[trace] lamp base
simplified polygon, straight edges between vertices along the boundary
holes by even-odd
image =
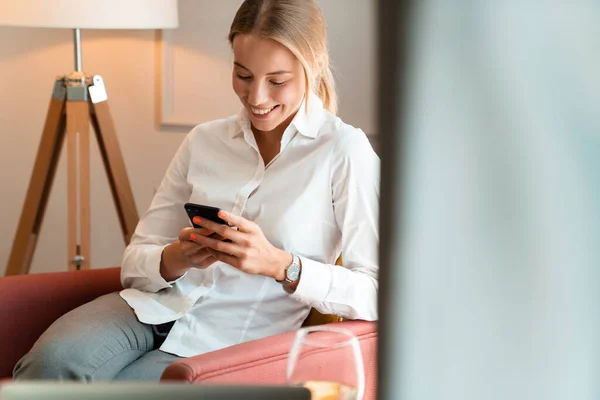
[[[14,275],[29,273],[31,262],[38,238],[64,139],[67,138],[68,202],[68,269],[90,269],[90,177],[89,154],[89,128],[90,122],[94,129],[118,215],[125,243],[129,243],[139,219],[122,155],[118,143],[114,126],[110,112],[104,82],[101,76],[97,75],[89,79],[81,72],[75,72],[56,79],[37,155],[5,274]]]

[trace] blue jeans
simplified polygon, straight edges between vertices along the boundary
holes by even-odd
[[[168,333],[169,325],[160,328],[139,322],[129,305],[116,292],[102,296],[67,313],[52,324],[37,341],[29,352],[16,365],[13,372],[13,380],[49,379],[53,380],[100,381],[120,380],[131,381],[145,380],[158,381],[162,373],[170,363],[181,358],[161,351],[158,348]]]

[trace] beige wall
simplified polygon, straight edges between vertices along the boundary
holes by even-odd
[[[0,186],[2,190],[0,213],[0,274],[5,270],[34,161],[55,77],[73,70],[72,34],[70,30],[16,28],[0,27]],[[185,133],[180,130],[159,129],[155,124],[156,90],[156,44],[154,31],[90,31],[83,31],[83,69],[88,75],[101,74],[106,82],[110,105],[137,206],[140,214],[149,206],[153,193]],[[355,40],[350,32],[356,29],[356,24],[346,24],[328,2],[322,2],[326,17],[342,40],[331,50],[340,77],[339,90],[342,97],[340,115],[354,125],[364,127],[368,133],[374,133],[374,96],[372,63],[365,63],[364,57],[372,58],[374,52],[361,56],[361,61],[354,61],[347,53],[349,41]],[[124,246],[103,166],[93,137],[91,153],[92,177],[92,269],[119,265]],[[67,265],[66,248],[66,157],[62,154],[32,265],[32,273],[65,270]],[[218,7],[221,14],[240,1],[222,2],[185,0],[180,2],[180,12],[186,16],[182,21],[181,32],[191,38],[201,35],[215,36],[215,40],[224,40],[228,26],[223,26],[223,32],[202,32],[202,24],[194,25],[190,13],[206,13],[207,6]],[[366,40],[370,39],[373,13],[364,13],[365,6],[370,11],[373,5],[367,0],[357,0],[353,3],[357,8],[353,18],[365,18]],[[351,81],[363,76],[362,86],[356,85],[363,97],[353,95]],[[230,90],[229,82],[223,82],[223,90]],[[365,113],[363,104],[369,104],[369,111]],[[172,95],[186,95],[184,91]]]
[[[0,182],[2,189],[2,205],[0,211],[0,271],[6,266],[37,149],[55,76],[73,70],[73,54],[71,32],[67,30],[0,28],[0,37],[9,39],[0,41],[0,169]],[[101,73],[106,83],[113,117],[138,209],[141,211],[148,207],[153,192],[183,135],[157,131],[154,126],[154,31],[148,31],[85,31],[84,36],[83,67],[87,74]],[[91,151],[92,179],[91,193],[92,203],[92,266],[96,268],[118,265],[124,246],[103,167],[94,138]],[[66,269],[66,154],[63,150],[32,266],[32,273]]]

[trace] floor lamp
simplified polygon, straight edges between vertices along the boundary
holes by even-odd
[[[86,76],[82,69],[81,29],[143,29],[176,28],[178,24],[177,0],[55,0],[0,0],[0,26],[11,26],[73,29],[75,70],[69,74],[56,78],[33,170],[5,274],[9,275],[26,274],[29,270],[63,143],[65,138],[67,142],[68,238],[68,258],[70,270],[90,269],[90,197],[89,130],[90,122],[94,129],[117,211],[125,243],[129,242],[138,221],[138,215],[108,104],[104,81],[100,75]]]

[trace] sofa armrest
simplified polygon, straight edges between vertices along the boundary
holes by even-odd
[[[169,365],[162,375],[161,380],[165,381],[174,380],[198,383],[281,384],[285,384],[288,355],[296,333],[290,332],[243,343],[216,351],[180,360]],[[377,326],[375,322],[358,321],[345,321],[327,325],[340,327],[350,330],[356,335],[359,341],[364,361],[366,390],[364,399],[375,399],[376,379]],[[323,356],[323,364],[331,360],[324,351]],[[339,360],[333,360],[334,365]]]
[[[121,289],[120,276],[120,268],[103,269],[9,276],[0,278],[0,313],[3,321],[0,325],[0,378],[11,376],[13,367],[20,358],[29,351],[37,339],[56,319],[73,309],[102,295]]]

